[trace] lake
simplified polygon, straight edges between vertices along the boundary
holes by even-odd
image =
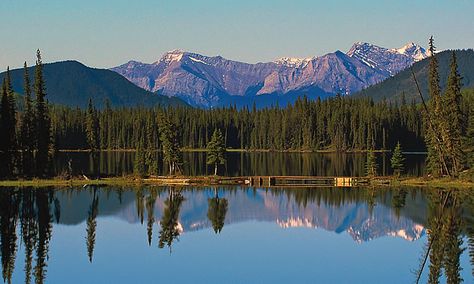
[[[299,153],[277,152],[228,152],[226,164],[220,167],[219,174],[227,176],[288,175],[337,176],[365,176],[366,153]],[[99,173],[104,176],[119,176],[133,173],[134,152],[103,152],[96,154],[81,152],[59,152],[54,159],[54,169],[56,173],[64,172],[68,167],[70,160],[72,169],[74,175],[80,174],[93,175]],[[206,152],[184,152],[182,169],[184,175],[192,176],[213,174],[213,167],[206,165]],[[414,176],[420,176],[424,174],[425,160],[425,154],[411,154],[407,153],[405,165],[406,174]],[[391,153],[377,153],[378,172],[381,176],[391,174],[390,161]],[[160,162],[159,170],[161,174],[167,174],[165,171],[166,167]],[[162,160],[161,153],[157,152],[158,160]]]
[[[447,277],[454,282],[473,283],[473,266],[469,258],[468,239],[474,240],[473,195],[462,191],[412,188],[393,189],[387,188],[306,188],[272,189],[237,187],[154,187],[133,188],[86,186],[66,189],[42,188],[1,188],[0,193],[1,257],[3,281],[14,283],[183,283],[414,283],[425,255],[429,255],[421,275],[420,283],[427,283],[430,274],[444,283]]]

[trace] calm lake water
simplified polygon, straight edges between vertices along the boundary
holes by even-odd
[[[419,283],[427,283],[430,270],[435,273],[438,266],[444,272],[439,281],[444,284],[448,273],[455,282],[473,283],[473,267],[469,259],[468,236],[472,239],[474,201],[471,194],[453,190],[415,189],[378,189],[350,188],[276,189],[225,187],[213,188],[171,187],[121,188],[84,187],[61,190],[22,188],[4,188],[0,191],[1,259],[4,282],[19,283],[90,283],[369,283],[413,283],[417,277],[415,272],[420,266],[429,245],[431,255],[441,255],[445,260],[440,267],[434,258],[428,258]]]
[[[366,154],[362,153],[353,154],[331,153],[312,153],[250,152],[227,152],[227,163],[219,169],[219,174],[229,176],[268,175],[302,175],[325,176],[365,176]],[[72,170],[74,174],[87,174],[92,175],[98,172],[102,175],[118,176],[133,173],[134,152],[103,152],[99,154],[81,153],[66,153],[62,152],[57,154],[54,160],[55,172],[60,173],[68,168],[68,161],[71,161]],[[184,152],[182,169],[185,175],[202,175],[213,174],[213,167],[206,165],[206,152]],[[407,174],[415,176],[423,175],[425,163],[425,154],[405,154],[406,159],[405,168]],[[391,155],[378,153],[377,159],[379,174],[391,174],[390,163]],[[166,174],[162,163],[159,167],[161,174]],[[161,153],[156,152],[157,158],[161,161]]]

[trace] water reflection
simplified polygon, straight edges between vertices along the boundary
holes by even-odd
[[[365,168],[366,158],[364,153],[347,154],[337,153],[299,153],[259,152],[250,153],[228,152],[227,161],[223,170],[222,174],[229,176],[264,175],[302,175],[325,176],[362,176],[366,173]],[[133,173],[134,152],[72,153],[59,152],[55,158],[55,170],[57,174],[68,173],[71,165],[73,175],[85,174],[92,176],[104,175],[109,176],[119,176]],[[184,152],[183,156],[184,162],[182,166],[184,174],[190,176],[213,174],[213,170],[206,162],[206,153],[200,152]],[[419,176],[423,174],[425,162],[425,156],[421,154],[406,154],[406,173],[410,175]],[[379,174],[391,174],[389,154],[377,154],[377,162],[380,166]],[[162,164],[161,153],[157,153],[159,162],[158,169],[159,174],[167,174],[166,170],[167,166]]]
[[[55,232],[54,242],[71,242],[68,238],[61,237],[52,226],[57,226],[67,231],[80,227],[85,237],[86,252],[81,248],[70,247],[71,250],[83,251],[83,256],[93,265],[104,265],[104,254],[94,255],[95,249],[106,244],[96,242],[100,234],[97,229],[108,223],[108,216],[143,228],[142,237],[152,250],[168,250],[174,256],[176,247],[182,247],[181,236],[197,231],[211,231],[218,239],[228,231],[227,226],[254,221],[276,224],[282,230],[293,228],[313,228],[350,236],[356,245],[380,238],[388,239],[395,238],[413,242],[421,238],[427,242],[418,274],[413,276],[413,280],[419,278],[434,283],[442,282],[457,283],[467,280],[463,270],[471,270],[461,260],[464,250],[469,246],[468,253],[473,260],[473,199],[468,192],[452,190],[425,190],[412,188],[392,189],[381,188],[355,189],[326,188],[310,189],[271,189],[229,187],[199,188],[156,187],[135,189],[119,188],[88,188],[82,189],[70,189],[62,190],[21,188],[1,189],[0,194],[0,245],[3,279],[5,283],[19,282],[32,283],[43,283],[47,277],[48,263],[61,255],[49,253],[51,238]],[[63,270],[73,269],[75,260],[61,263]],[[231,245],[238,255],[240,242],[234,239]],[[123,243],[124,246],[141,247],[139,243]],[[408,258],[417,259],[420,255],[412,254]],[[388,260],[391,255],[386,255],[380,261]],[[154,234],[154,227],[159,227],[158,234]],[[299,231],[289,231],[296,237]],[[18,276],[19,271],[24,271],[24,275]]]

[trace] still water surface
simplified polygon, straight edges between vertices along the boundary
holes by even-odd
[[[220,168],[219,174],[228,176],[289,175],[336,176],[365,176],[366,153],[349,154],[339,153],[292,153],[270,152],[228,152],[226,164]],[[116,176],[133,173],[134,152],[103,152],[99,154],[62,152],[57,154],[54,160],[55,172],[60,173],[67,170],[69,160],[74,174],[87,174],[91,175],[99,173],[103,175]],[[213,174],[213,167],[206,164],[206,152],[183,152],[183,174],[192,176]],[[405,170],[407,175],[419,176],[424,174],[425,154],[405,154]],[[382,175],[391,174],[390,163],[391,153],[377,153],[378,172]],[[160,174],[168,174],[163,170],[168,167],[159,164]],[[162,160],[161,153],[156,152],[158,161]]]
[[[4,282],[19,283],[96,283],[377,283],[413,283],[430,240],[434,240],[429,255],[442,255],[446,261],[440,266],[429,257],[419,283],[427,283],[430,272],[435,276],[438,267],[447,272],[439,277],[443,284],[447,275],[456,282],[473,283],[472,266],[469,257],[468,238],[473,239],[473,197],[465,193],[451,190],[335,188],[291,189],[272,189],[232,187],[206,188],[180,187],[113,188],[86,187],[62,190],[22,188],[1,189],[0,196],[1,256]]]

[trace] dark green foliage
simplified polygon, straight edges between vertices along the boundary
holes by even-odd
[[[405,159],[402,153],[402,151],[401,144],[398,142],[393,152],[390,162],[391,162],[391,166],[393,170],[395,175],[400,176],[404,169],[404,163]]]
[[[92,99],[89,99],[89,103],[88,105],[86,119],[85,124],[86,122],[85,130],[86,128],[86,134],[89,147],[92,151],[96,151],[96,150],[100,149],[99,124],[99,120],[96,109],[95,108],[93,104]]]
[[[45,98],[46,94],[46,88],[43,73],[43,66],[40,52],[38,49],[37,54],[37,58],[35,72],[34,90],[36,95],[36,136],[36,169],[37,175],[42,176],[48,173],[49,166],[49,153],[51,145],[51,122],[49,114],[49,108]]]
[[[76,61],[66,61],[62,62],[44,64],[42,69],[44,79],[47,83],[48,97],[49,102],[66,106],[87,108],[89,98],[91,98],[97,103],[97,107],[101,109],[105,107],[105,101],[108,100],[111,106],[118,107],[157,106],[155,105],[170,106],[184,106],[187,104],[177,98],[170,98],[149,92],[136,86],[125,78],[115,72],[110,70],[90,68]],[[24,86],[21,84],[23,75],[22,69],[12,70],[13,87],[19,94],[25,94]],[[31,67],[28,71],[32,74],[36,73],[36,67]],[[5,73],[0,73],[0,81],[5,77]]]
[[[12,88],[10,72],[8,68],[7,70],[6,76],[3,82],[0,95],[1,95],[0,108],[0,132],[2,136],[0,140],[0,153],[2,162],[2,166],[0,170],[0,176],[12,176],[14,172],[15,160],[14,150],[16,152],[16,105],[14,93]]]
[[[366,170],[367,176],[372,177],[376,176],[377,174],[377,169],[378,165],[377,164],[375,155],[373,150],[369,150],[367,155]]]
[[[452,174],[456,177],[463,167],[463,161],[464,155],[462,147],[462,135],[464,128],[464,122],[465,122],[461,108],[461,78],[458,69],[456,54],[453,52],[450,66],[451,70],[448,79],[446,91],[443,100],[443,108],[445,116],[443,120],[446,124],[446,137],[443,139],[448,152],[449,164]]]
[[[463,148],[466,152],[466,162],[468,167],[474,168],[474,90],[470,90],[470,92],[466,91],[464,93],[465,100],[467,106],[464,108],[468,109],[467,117],[467,121],[466,132],[463,143]]]
[[[218,167],[219,163],[221,165],[225,163],[225,155],[226,149],[224,139],[222,135],[222,133],[219,129],[215,129],[211,138],[211,139],[207,145],[207,164],[210,165],[214,165],[214,175],[217,175]]]
[[[178,125],[173,123],[167,116],[160,113],[159,118],[160,141],[162,146],[163,156],[164,162],[168,164],[169,170],[169,174],[172,175],[180,172],[180,166],[182,162],[182,157],[180,141],[179,136],[179,130]]]
[[[139,143],[139,144],[136,150],[134,162],[134,173],[140,177],[144,177],[146,174],[145,154],[142,143]]]
[[[36,119],[33,101],[31,95],[31,86],[30,79],[27,66],[25,61],[24,66],[24,89],[25,91],[24,95],[23,112],[21,113],[21,117],[19,133],[19,146],[22,151],[21,166],[21,170],[23,174],[28,177],[33,175],[35,171],[34,156],[34,151],[36,147],[36,124],[35,126]]]

